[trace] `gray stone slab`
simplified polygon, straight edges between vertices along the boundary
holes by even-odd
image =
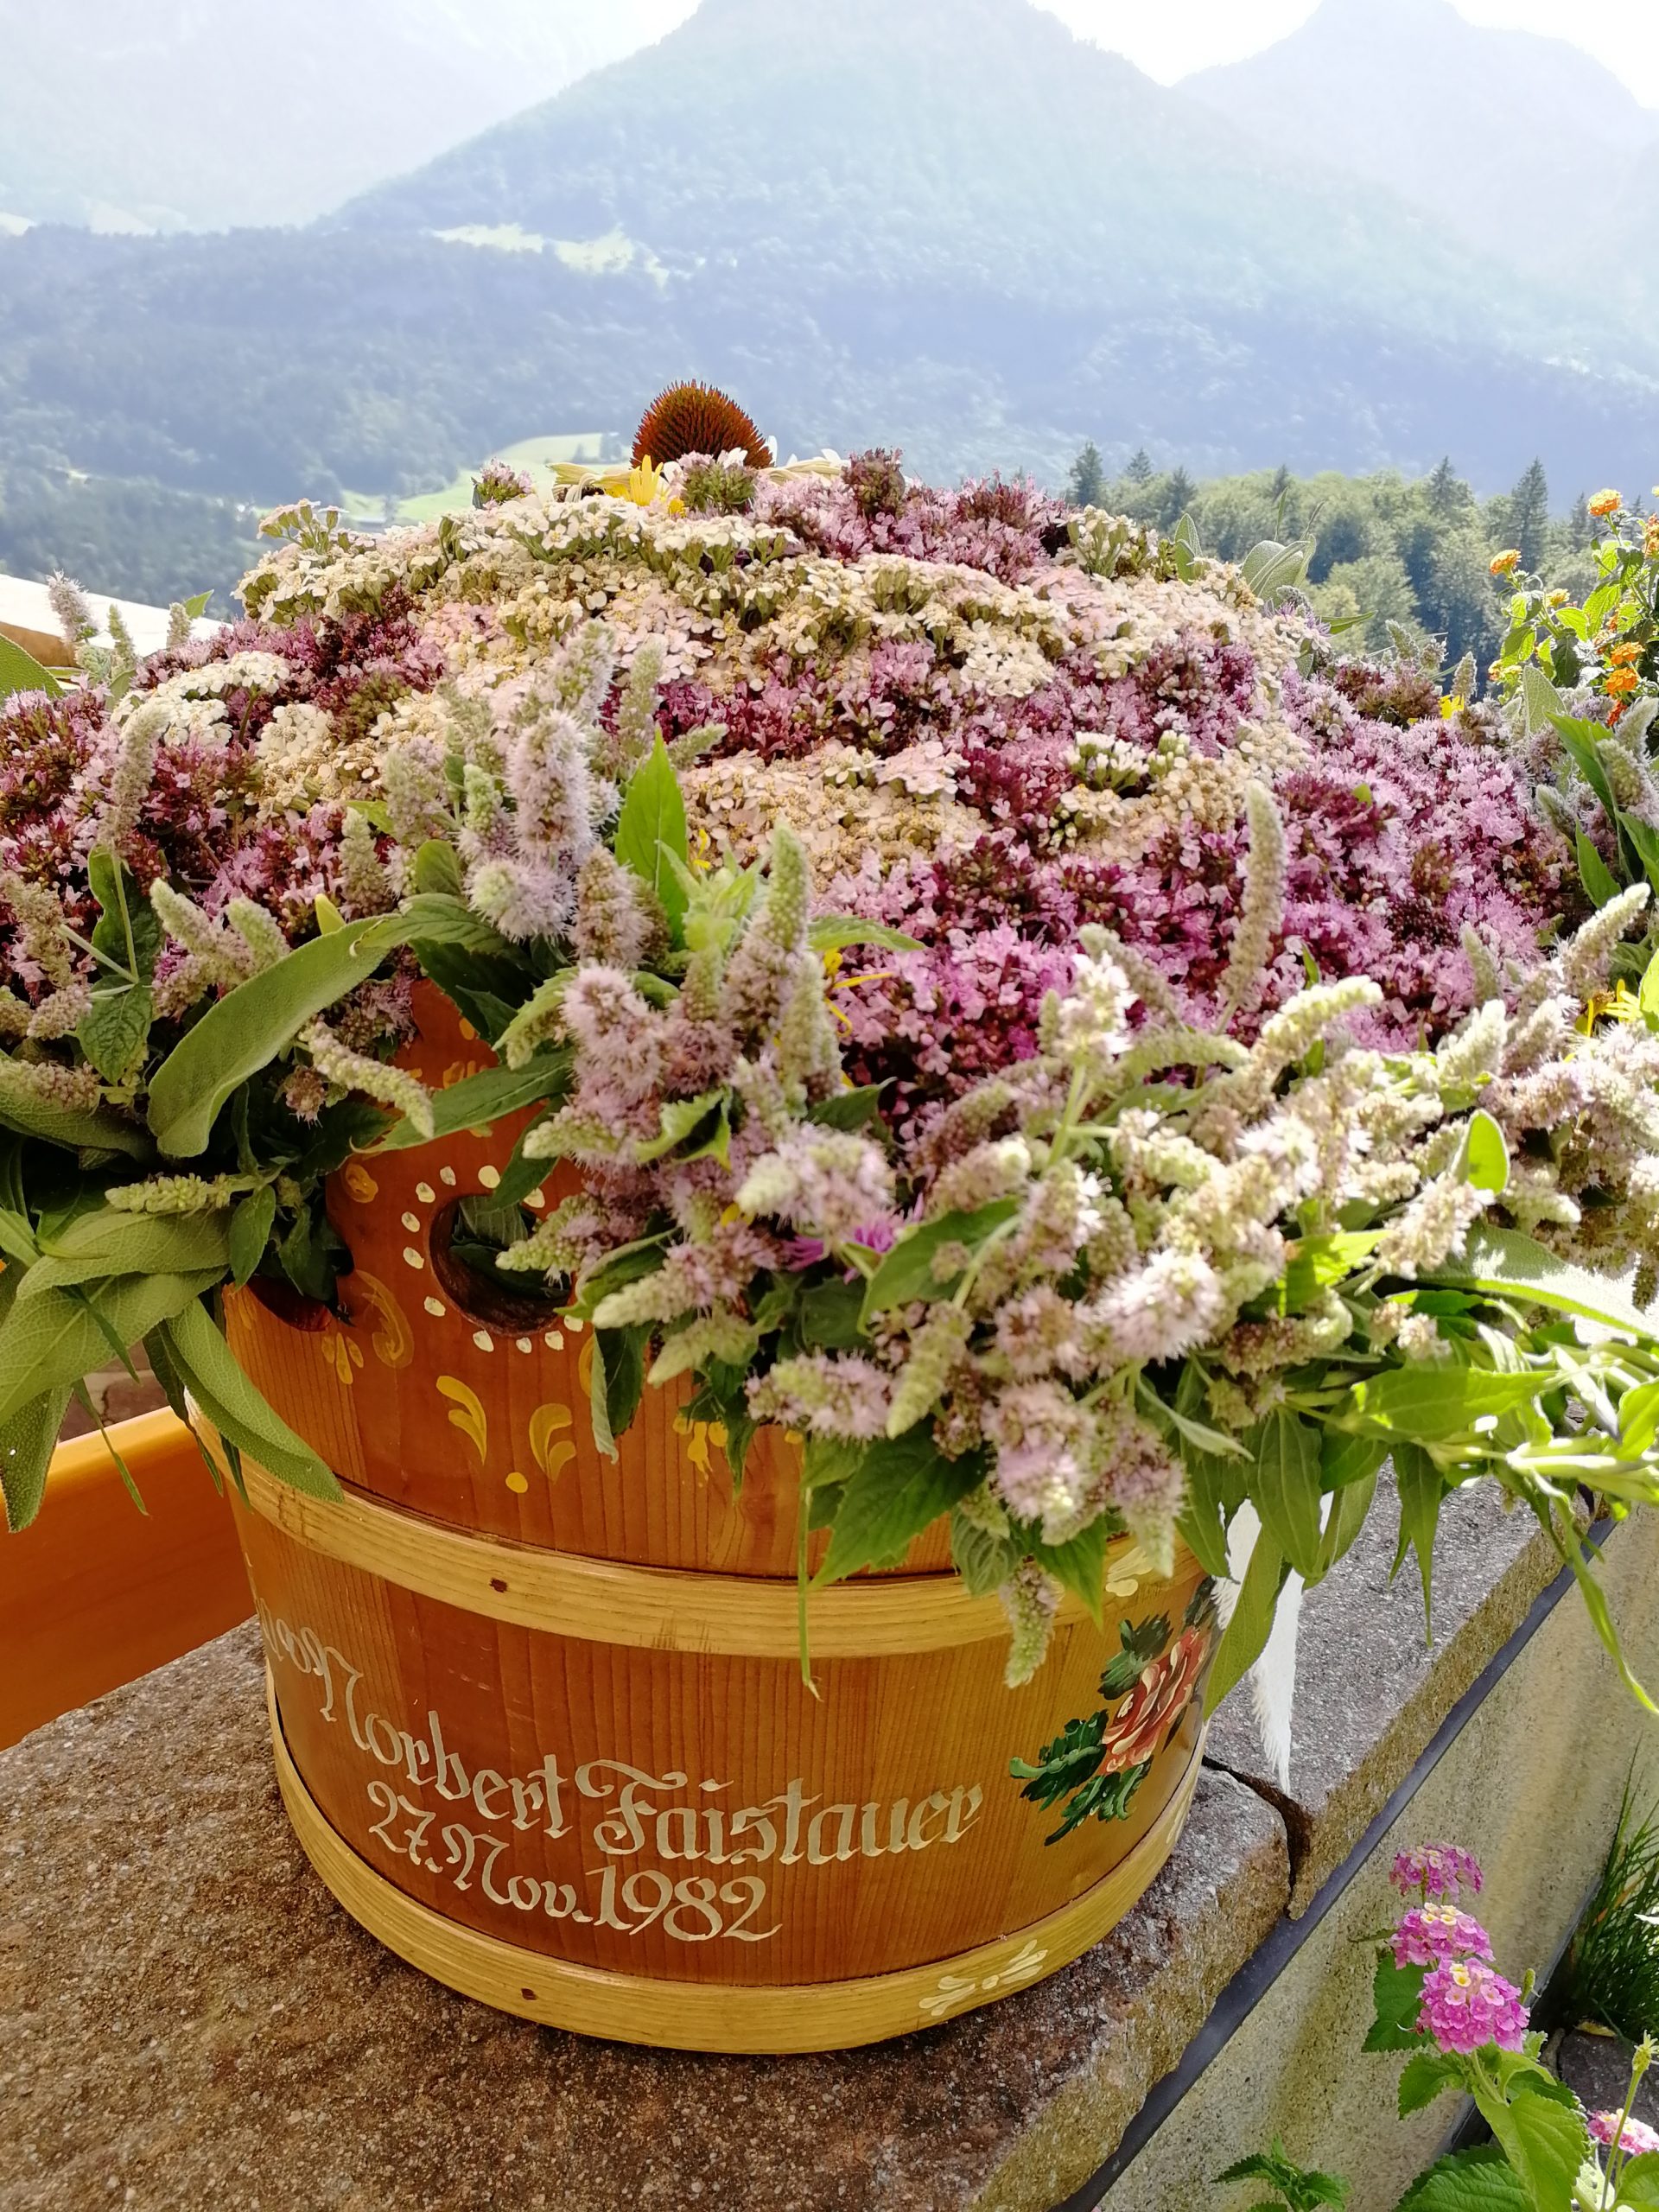
[[[1245,1684],[1224,1702],[1210,1731],[1208,1757],[1278,1804],[1289,1831],[1293,1872],[1291,1914],[1299,1916],[1406,1777],[1452,1707],[1515,1630],[1560,1567],[1554,1549],[1530,1515],[1506,1510],[1497,1486],[1484,1483],[1457,1492],[1445,1504],[1435,1548],[1432,1644],[1427,1637],[1421,1587],[1414,1555],[1390,1582],[1398,1532],[1397,1499],[1383,1489],[1362,1537],[1325,1581],[1306,1595],[1300,1620],[1288,1789],[1268,1771]]]
[[[1629,2090],[1633,2053],[1631,2045],[1619,2037],[1579,2029],[1564,2036],[1554,2057],[1557,2070],[1589,2111],[1623,2112]],[[1631,2109],[1633,2117],[1649,2126],[1659,2128],[1659,2085],[1650,2072],[1639,2085]]]
[[[978,2201],[1043,2211],[1107,2157],[1154,2081],[1173,2063],[1225,1984],[1283,1911],[1289,1878],[1278,1816],[1225,1775],[1205,1777],[1181,1846],[1135,1911],[1096,1950],[1046,1983],[956,2023],[866,2051],[786,2059],[711,2058],[584,2041],[489,2012],[429,1982],[355,1928],[315,1881],[287,1828],[270,1775],[257,1640],[245,1629],[40,1732],[0,1758],[0,2206],[3,2212],[80,2212],[107,2204],[149,2212],[953,2212]]]

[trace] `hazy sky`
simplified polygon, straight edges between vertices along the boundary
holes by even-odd
[[[1239,59],[1288,34],[1314,13],[1318,0],[1039,0],[1077,31],[1127,55],[1151,75],[1168,83],[1206,64]],[[1570,7],[1560,0],[1454,0],[1459,12],[1474,23],[1539,32],[1579,44],[1618,73],[1643,103],[1659,109],[1659,0],[1601,0]]]

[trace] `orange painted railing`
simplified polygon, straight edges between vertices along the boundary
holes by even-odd
[[[217,1492],[189,1433],[164,1410],[124,1422],[111,1431],[148,1510],[137,1511],[101,1438],[94,1434],[60,1446],[54,1457],[44,1503],[36,1522],[19,1534],[0,1534],[0,1748],[63,1713],[209,1640],[250,1616],[252,1605],[229,1505]]]

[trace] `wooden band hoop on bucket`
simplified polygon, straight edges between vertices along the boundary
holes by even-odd
[[[958,1955],[898,1972],[842,1981],[773,1986],[665,1981],[566,1963],[457,1924],[411,1898],[366,1863],[331,1827],[311,1796],[287,1748],[272,1681],[267,1672],[267,1699],[279,1787],[291,1825],[313,1868],[348,1916],[408,1963],[468,1998],[543,2024],[608,2039],[700,2051],[780,2054],[855,2047],[952,2018],[1059,1969],[1096,1943],[1131,1909],[1163,1866],[1182,1827],[1201,1770],[1202,1736],[1166,1808],[1122,1861],[1079,1897],[1035,1923]]]
[[[247,1504],[308,1549],[443,1603],[513,1624],[590,1643],[788,1660],[799,1653],[798,1592],[792,1580],[702,1573],[645,1567],[532,1547],[460,1530],[348,1491],[339,1503],[316,1499],[281,1483],[251,1459],[243,1459]],[[975,1599],[954,1573],[854,1580],[812,1592],[808,1605],[809,1643],[815,1658],[870,1659],[941,1650],[1007,1636],[1007,1617],[995,1595]],[[1160,1579],[1128,1540],[1122,1540],[1122,1568],[1147,1580]],[[1082,1601],[1068,1592],[1058,1608],[1061,1622],[1087,1620]]]

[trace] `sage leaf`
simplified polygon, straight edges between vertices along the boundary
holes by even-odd
[[[21,691],[41,690],[54,697],[60,696],[63,688],[54,675],[10,639],[0,633],[0,700]]]
[[[307,1443],[280,1418],[237,1364],[219,1328],[195,1298],[168,1319],[165,1333],[176,1376],[223,1440],[251,1457],[276,1478],[308,1495],[332,1502],[343,1495],[334,1476]]]
[[[232,1216],[228,1236],[228,1256],[232,1279],[238,1287],[245,1284],[257,1270],[268,1243],[275,1221],[276,1205],[275,1188],[267,1183],[246,1196]]]
[[[822,916],[809,925],[807,943],[812,950],[821,953],[836,950],[850,945],[867,945],[889,950],[912,951],[923,950],[920,942],[890,926],[862,919],[855,915],[833,913]]]
[[[19,1283],[20,1302],[99,1279],[132,1275],[222,1273],[229,1261],[231,1216],[226,1209],[186,1215],[136,1215],[106,1206],[78,1215],[60,1232],[41,1234],[42,1256]]]
[[[0,1428],[32,1400],[57,1388],[69,1389],[105,1363],[110,1344],[130,1346],[220,1280],[221,1269],[185,1274],[137,1275],[92,1282],[81,1289],[57,1288],[31,1298],[16,1297],[0,1327]]]
[[[1584,1316],[1649,1342],[1659,1341],[1655,1318],[1638,1308],[1622,1285],[1560,1259],[1546,1247],[1518,1231],[1478,1223],[1469,1232],[1461,1255],[1424,1276],[1425,1281],[1457,1286]]]
[[[292,1043],[305,1025],[372,975],[389,951],[407,940],[409,926],[402,915],[393,915],[352,924],[313,940],[234,988],[209,1008],[180,1041],[154,1076],[149,1088],[148,1122],[161,1152],[171,1158],[194,1157],[205,1150],[219,1113],[235,1090]]]
[[[50,1460],[72,1395],[73,1385],[62,1382],[29,1400],[0,1427],[0,1494],[3,1495],[6,1527],[14,1533],[28,1527],[38,1513],[46,1489]]]

